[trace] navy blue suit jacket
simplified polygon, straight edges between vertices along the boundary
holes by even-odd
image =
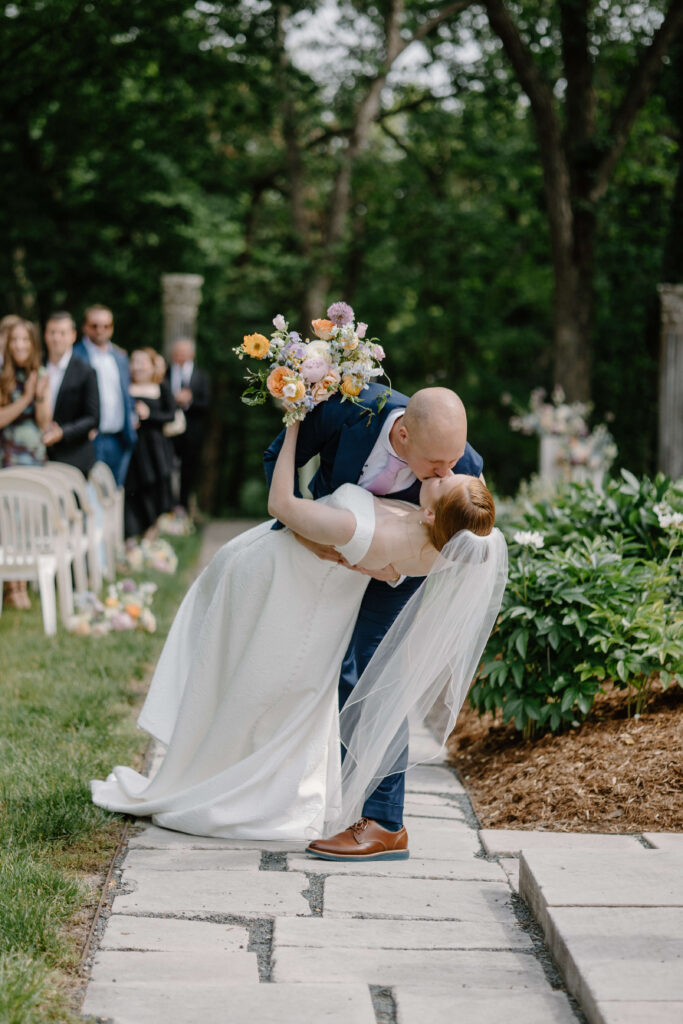
[[[137,443],[137,432],[134,424],[135,420],[134,401],[129,392],[130,378],[128,358],[124,350],[112,344],[111,350],[118,367],[125,412],[125,418],[123,432],[126,447],[131,448]],[[90,365],[88,351],[83,341],[79,340],[73,347],[73,352],[75,356]]]
[[[396,408],[406,408],[408,397],[394,390],[380,413],[375,412],[378,398],[385,393],[386,387],[372,383],[362,394],[362,404],[358,405],[334,396],[307,415],[300,427],[295,460],[297,468],[304,465],[315,455],[320,455],[320,466],[310,485],[314,499],[331,493],[344,483],[357,483],[364,465],[378,438],[387,416]],[[454,467],[453,472],[479,476],[483,468],[483,458],[467,442],[464,454]],[[271,482],[274,465],[284,440],[283,430],[264,453],[264,465],[268,486]],[[404,491],[392,493],[392,497],[419,504],[420,481],[416,481]],[[295,480],[296,494],[300,493]],[[363,410],[373,411],[373,416]]]

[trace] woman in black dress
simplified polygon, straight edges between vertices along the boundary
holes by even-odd
[[[132,353],[130,359],[131,386],[130,392],[135,401],[135,409],[138,420],[138,442],[134,449],[125,484],[125,533],[127,538],[152,534],[158,517],[167,507],[168,482],[172,469],[172,453],[168,440],[163,433],[163,426],[175,418],[175,402],[166,381],[155,382],[154,349],[139,349]]]

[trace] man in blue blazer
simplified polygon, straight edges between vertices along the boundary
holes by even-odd
[[[297,443],[296,466],[301,467],[317,454],[321,463],[310,485],[314,499],[329,494],[345,483],[357,483],[376,494],[419,504],[420,482],[433,476],[443,477],[452,472],[481,476],[483,460],[466,441],[467,425],[464,407],[456,394],[446,388],[425,388],[410,398],[394,390],[378,412],[386,388],[372,383],[362,394],[360,404],[342,400],[338,394],[314,409],[302,422]],[[407,833],[402,823],[405,785],[404,771],[399,771],[383,780],[366,800],[360,821],[336,836],[310,844],[307,852],[332,860],[389,858],[407,855]],[[391,566],[373,575],[364,597],[352,637],[343,662],[339,685],[340,708],[344,704],[387,630],[422,580],[418,578],[400,578]],[[268,484],[284,437],[284,430],[263,455]],[[320,557],[340,562],[337,551],[298,538]]]
[[[113,312],[107,307],[102,305],[94,305],[85,310],[83,324],[83,337],[73,348],[74,355],[93,367],[97,377],[100,405],[100,417],[97,434],[94,439],[96,460],[105,462],[110,468],[118,485],[124,484],[133,448],[137,440],[136,423],[133,400],[129,393],[130,380],[128,358],[124,350],[112,344],[111,339],[114,328]]]

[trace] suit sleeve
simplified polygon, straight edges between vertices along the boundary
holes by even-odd
[[[331,401],[319,406],[305,417],[300,426],[295,458],[295,465],[297,469],[304,465],[314,456],[320,453],[324,445],[332,436],[339,427],[333,427],[330,410],[334,408]],[[285,433],[284,429],[264,452],[264,469],[267,483],[270,488],[275,463],[284,441]],[[294,489],[297,496],[301,496],[295,473]]]
[[[98,384],[95,370],[83,363],[85,371],[80,390],[80,406],[77,417],[67,423],[60,423],[63,433],[62,441],[67,444],[86,440],[90,431],[97,428],[99,423],[100,408]]]
[[[196,379],[191,388],[192,392],[192,402],[189,408],[197,412],[204,413],[208,409],[210,398],[210,391],[208,377],[202,370],[195,374]]]
[[[466,443],[465,452],[453,469],[454,473],[471,475],[479,478],[483,470],[484,461],[481,455],[468,443]]]

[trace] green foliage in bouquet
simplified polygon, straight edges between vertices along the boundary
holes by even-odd
[[[528,501],[501,524],[510,542],[510,578],[497,625],[487,647],[486,659],[470,692],[470,702],[479,712],[498,711],[528,737],[538,730],[556,730],[586,716],[606,681],[626,690],[628,710],[640,713],[649,699],[653,683],[658,679],[664,688],[675,682],[683,686],[683,575],[679,553],[683,531],[683,486],[662,477],[639,480],[624,470],[620,479],[611,481],[603,494],[587,484],[573,485],[537,502]]]

